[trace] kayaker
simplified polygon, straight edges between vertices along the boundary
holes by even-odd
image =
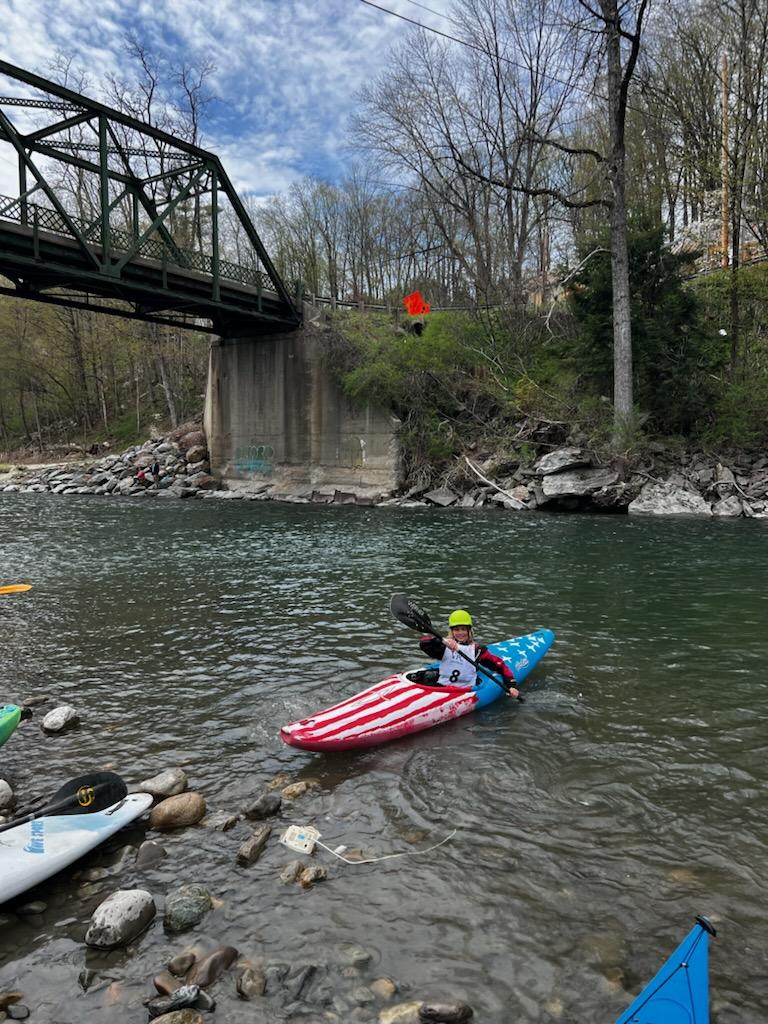
[[[474,686],[477,679],[476,664],[500,674],[504,681],[504,687],[509,697],[517,698],[519,694],[512,671],[502,659],[489,652],[486,646],[474,642],[472,617],[466,610],[458,609],[451,613],[448,620],[449,630],[448,635],[442,640],[427,634],[420,638],[420,647],[427,656],[440,662],[438,685]],[[462,657],[460,650],[466,657]]]

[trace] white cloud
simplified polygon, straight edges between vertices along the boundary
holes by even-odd
[[[87,72],[89,94],[103,99],[109,74],[125,79],[133,78],[137,70],[125,53],[124,38],[129,30],[156,55],[173,64],[211,62],[217,67],[209,85],[220,101],[212,105],[204,129],[204,145],[219,154],[233,181],[241,188],[259,195],[284,189],[308,171],[335,178],[344,171],[340,156],[356,92],[386,67],[388,50],[412,30],[405,22],[355,0],[216,0],[102,0],[96,5],[87,0],[1,0],[3,7],[2,59],[47,77],[54,54],[60,53],[72,60],[73,68]],[[406,0],[383,0],[381,5],[415,20],[451,32],[452,24],[440,15],[450,13],[450,0],[429,0],[424,7]],[[0,145],[0,190],[9,188],[9,165]],[[13,86],[4,78],[0,93],[7,95]]]

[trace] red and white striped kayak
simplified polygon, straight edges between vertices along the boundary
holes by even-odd
[[[311,716],[284,726],[280,733],[281,739],[289,745],[313,751],[333,751],[373,746],[414,733],[462,716],[497,699],[504,691],[495,683],[482,675],[475,687],[431,686],[410,678],[420,672],[409,672],[393,675],[350,698]],[[490,645],[489,650],[505,660],[510,666],[519,684],[551,646],[555,635],[549,630],[543,629],[522,637]]]

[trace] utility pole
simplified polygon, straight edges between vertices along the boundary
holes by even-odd
[[[724,53],[721,59],[721,203],[721,265],[723,269],[729,267],[729,158],[728,135],[728,112],[729,78],[728,56]]]

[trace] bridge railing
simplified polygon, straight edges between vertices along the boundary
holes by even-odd
[[[20,198],[0,195],[0,220],[8,220],[33,229],[33,235],[41,230],[69,237],[75,237],[70,227],[56,210]],[[214,276],[214,260],[206,254],[176,246],[170,247],[160,239],[149,237],[138,246],[137,255],[158,261],[167,267],[174,266]],[[219,277],[261,290],[274,288],[269,277],[264,271],[219,258],[218,273]],[[129,252],[135,247],[137,239],[132,233],[113,228],[109,229],[112,248],[118,251]],[[72,215],[71,220],[85,239],[98,244],[100,226],[98,219],[94,224]]]

